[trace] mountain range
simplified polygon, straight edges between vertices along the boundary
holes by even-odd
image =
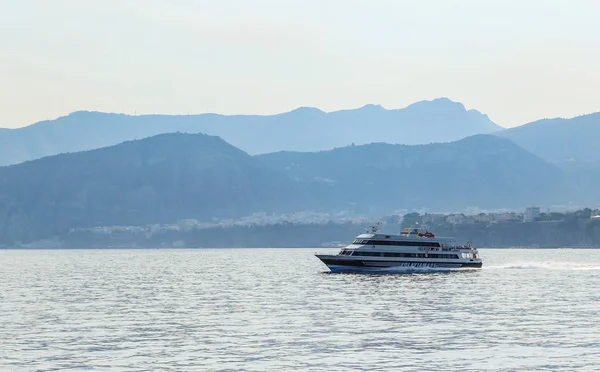
[[[145,115],[137,116],[81,111],[53,120],[45,121],[21,128],[13,129],[0,128],[0,165],[10,165],[62,153],[83,151],[110,146],[126,141],[145,138],[159,134],[178,132],[215,135],[250,154],[262,154],[280,151],[322,151],[353,144],[357,145],[378,142],[412,145],[455,141],[476,134],[495,134],[509,139],[544,160],[567,168],[597,166],[600,162],[599,140],[600,136],[600,112],[568,119],[564,118],[545,119],[508,129],[496,125],[485,115],[475,110],[468,110],[460,103],[443,98],[418,102],[401,109],[387,110],[378,105],[367,105],[360,108],[327,113],[315,108],[302,107],[290,112],[270,116],[201,114],[197,115]]]
[[[139,225],[174,222],[184,218],[207,220],[217,217],[237,217],[257,211],[280,212],[305,208],[303,196],[296,184],[280,172],[270,169],[254,158],[216,137],[198,134],[165,134],[141,140],[132,141],[101,149],[53,156],[12,166],[0,167],[0,241],[29,241],[65,233],[71,228],[118,225]]]
[[[302,107],[290,112],[270,116],[250,115],[234,115],[230,116],[214,114],[186,115],[144,115],[138,116],[80,111],[58,119],[40,122],[23,128],[0,130],[0,165],[9,165],[61,153],[82,151],[114,145],[125,141],[144,138],[164,133],[182,132],[215,135],[250,154],[260,154],[278,151],[313,151],[326,150],[351,144],[365,144],[373,142],[383,142],[405,144],[421,144],[454,141],[471,135],[495,132],[502,129],[483,114],[475,110],[466,110],[463,105],[445,98],[419,102],[402,109],[387,110],[378,105],[367,105],[358,109],[338,111],[327,113],[315,108]]]
[[[476,135],[455,142],[424,145],[396,145],[381,143],[349,146],[320,152],[279,152],[252,157],[215,136],[176,133],[165,134],[94,150],[52,156],[11,166],[0,167],[0,244],[27,242],[66,234],[72,229],[113,225],[132,226],[174,222],[185,219],[210,221],[214,218],[235,218],[257,212],[282,213],[306,210],[335,212],[340,211],[377,216],[403,209],[429,208],[434,211],[455,211],[471,206],[483,208],[521,208],[531,204],[546,205],[573,201],[596,202],[595,185],[571,177],[562,169],[541,159],[506,139],[492,135]]]
[[[600,138],[600,112],[569,119],[547,119],[504,130],[486,116],[445,98],[416,103],[400,110],[386,110],[379,106],[368,105],[358,109],[327,113],[311,108],[301,108],[284,114],[268,116],[228,116],[212,114],[181,116],[155,115],[132,116],[91,112],[76,112],[68,116],[18,129],[0,129],[0,164],[13,164],[0,167],[0,245],[32,241],[65,234],[74,229],[99,226],[165,224],[184,219],[209,221],[215,218],[236,218],[257,212],[283,213],[307,210],[325,212],[345,211],[355,215],[379,216],[401,210],[427,208],[432,211],[458,211],[469,207],[490,208],[522,208],[529,205],[545,206],[571,203],[598,207],[597,186],[600,182],[600,154],[597,143]]]
[[[403,208],[428,208],[447,211],[462,210],[471,206],[486,208],[519,208],[533,203],[545,205],[559,201],[568,202],[573,195],[573,189],[560,168],[544,161],[508,140],[492,135],[476,135],[455,142],[412,146],[380,143],[358,146],[350,146],[327,151],[309,153],[295,152],[280,152],[257,156],[267,165],[286,174],[290,178],[322,193],[318,196],[330,202],[336,201],[340,205],[356,204],[357,211],[373,209],[380,213]]]
[[[497,134],[509,139],[525,149],[547,161],[567,167],[572,166],[600,166],[600,113],[584,115],[569,119],[560,118],[540,120],[517,127],[498,132]]]

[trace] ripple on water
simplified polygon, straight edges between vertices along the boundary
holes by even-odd
[[[0,250],[0,278],[4,288],[0,294],[0,370],[15,371],[50,370],[93,371],[198,370],[487,370],[594,370],[600,363],[600,328],[597,319],[600,296],[600,250],[482,250],[485,262],[482,271],[425,271],[376,274],[330,274],[308,249],[197,250]]]

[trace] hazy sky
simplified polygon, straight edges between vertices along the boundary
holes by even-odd
[[[0,0],[0,127],[16,127],[82,110],[134,113],[277,113],[303,106],[315,106],[327,111],[358,107],[371,102],[398,109],[416,101],[445,96],[488,114],[498,124],[509,127],[545,117],[570,117],[600,110],[600,0],[388,0],[242,0],[238,1],[146,0]]]

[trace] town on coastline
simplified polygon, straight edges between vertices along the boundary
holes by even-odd
[[[415,212],[403,216],[403,225],[414,223],[438,225],[443,224],[450,224],[454,225],[484,223],[486,224],[516,222],[542,222],[572,220],[583,220],[596,219],[600,218],[600,209],[593,210],[588,208],[572,211],[549,211],[542,213],[540,207],[527,207],[524,212],[505,211],[497,212],[469,214],[461,213],[456,214],[454,213],[447,214],[441,213],[437,214],[433,213],[426,213],[422,215]]]
[[[368,226],[379,220],[383,231],[398,232],[400,228],[415,226],[425,227],[439,236],[454,236],[460,241],[470,241],[479,247],[497,248],[518,247],[536,248],[583,247],[600,247],[600,209],[585,208],[576,210],[548,211],[544,212],[538,207],[529,207],[522,211],[499,211],[470,213],[428,213],[410,212],[403,215],[395,214],[377,218],[340,213],[334,214],[304,212],[286,215],[270,215],[259,213],[236,220],[217,220],[210,222],[202,222],[194,220],[183,220],[174,224],[139,226],[101,226],[89,228],[71,229],[67,234],[31,243],[16,242],[13,247],[30,248],[163,248],[200,247],[213,248],[236,247],[331,247],[344,245]]]

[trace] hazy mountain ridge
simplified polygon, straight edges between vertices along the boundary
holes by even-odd
[[[377,143],[344,147],[320,152],[279,152],[253,157],[215,136],[176,133],[160,135],[100,149],[52,156],[11,166],[0,167],[0,243],[26,242],[63,235],[73,228],[120,225],[131,226],[175,222],[187,218],[209,221],[214,217],[233,218],[258,212],[277,213],[311,210],[333,212],[342,210],[352,214],[379,216],[401,210],[427,208],[433,211],[456,211],[471,207],[490,208],[521,208],[531,205],[565,204],[574,201],[596,205],[595,188],[596,173],[581,178],[539,158],[506,139],[493,135],[476,135],[454,142],[412,146]]]
[[[36,239],[62,233],[74,227],[113,225],[134,225],[175,221],[185,218],[209,219],[213,217],[235,217],[259,211],[283,211],[290,206],[300,210],[303,197],[298,192],[294,183],[280,173],[267,168],[259,161],[217,137],[186,134],[166,134],[92,151],[58,155],[7,167],[0,167],[0,238],[5,241]],[[279,204],[280,199],[289,200],[285,205]]]
[[[351,143],[362,144],[377,142],[412,144],[453,141],[475,134],[496,132],[502,128],[493,123],[487,116],[475,110],[466,110],[463,105],[445,98],[441,98],[430,101],[417,102],[402,109],[387,110],[377,105],[367,105],[357,109],[336,111],[327,113],[315,108],[302,107],[286,113],[265,116],[255,115],[227,115],[211,114],[187,115],[142,115],[138,116],[80,111],[54,120],[44,121],[22,128],[0,131],[0,165],[8,165],[61,153],[82,151],[114,145],[128,140],[139,139],[159,134],[176,132],[201,133],[220,136],[229,143],[251,154],[258,154],[286,150],[312,151],[325,150],[347,145]]]
[[[413,146],[378,143],[360,146],[352,146],[314,153],[282,152],[257,156],[266,164],[287,174],[292,178],[318,188],[329,201],[351,201],[361,208],[375,208],[382,209],[386,207],[411,208],[429,207],[434,209],[459,210],[472,206],[494,208],[521,207],[532,203],[543,204],[554,202],[563,198],[566,203],[573,190],[565,178],[565,173],[557,167],[547,163],[507,140],[491,135],[477,135],[456,142]]]
[[[517,127],[500,131],[498,135],[509,139],[525,149],[550,162],[567,166],[600,166],[600,112],[571,118],[565,118],[543,119]]]

